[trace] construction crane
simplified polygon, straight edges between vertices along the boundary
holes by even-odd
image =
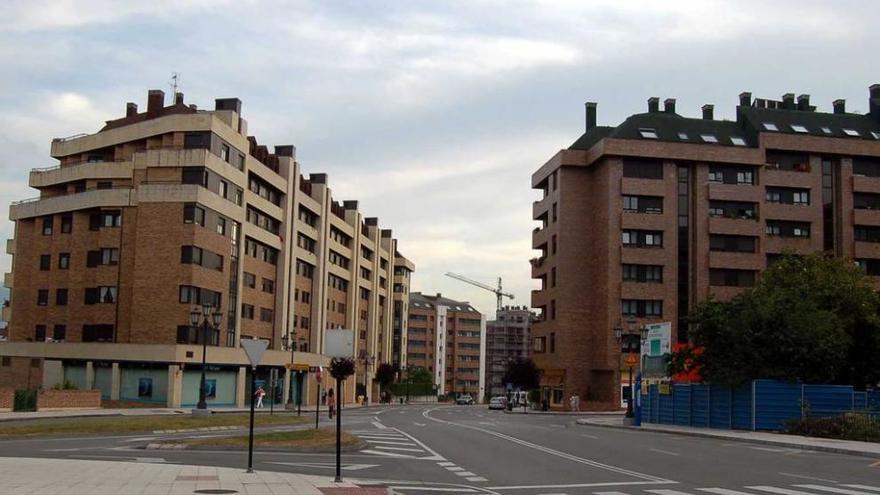
[[[444,275],[489,291],[495,294],[497,299],[497,309],[499,312],[502,308],[502,301],[503,297],[514,298],[513,294],[503,292],[502,285],[502,280],[500,276],[498,279],[498,283],[497,288],[478,282],[457,274],[448,272]]]

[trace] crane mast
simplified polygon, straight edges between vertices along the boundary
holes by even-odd
[[[497,303],[497,309],[499,312],[502,308],[502,301],[504,297],[512,299],[514,298],[513,294],[503,292],[502,282],[502,278],[498,276],[497,283],[497,287],[493,287],[487,284],[482,283],[448,271],[445,275],[451,278],[458,280],[494,293],[496,295]]]

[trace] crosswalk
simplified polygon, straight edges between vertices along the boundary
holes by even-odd
[[[819,484],[797,484],[781,486],[761,485],[751,485],[733,488],[713,487],[694,488],[687,490],[661,489],[647,489],[631,491],[581,491],[559,492],[544,492],[537,495],[659,495],[704,495],[708,494],[717,495],[880,495],[880,485],[850,484],[842,483],[831,486]]]
[[[351,431],[357,436],[368,444],[368,448],[360,452],[363,454],[371,454],[379,456],[405,458],[421,458],[434,457],[434,453],[430,452],[422,445],[412,438],[405,434],[394,428],[385,428],[383,429],[359,430]]]

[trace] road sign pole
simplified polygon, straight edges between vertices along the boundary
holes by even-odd
[[[270,372],[270,394],[271,392],[270,401],[270,416],[274,414],[274,401],[276,389],[277,377],[277,370],[273,367]]]
[[[337,377],[336,382],[336,462],[336,473],[335,482],[339,483],[342,482],[341,471],[341,419],[342,399],[343,391],[342,393],[341,379]]]
[[[256,366],[252,366],[251,385],[250,412],[249,440],[248,459],[248,464],[247,473],[253,473],[253,456],[254,434],[254,427],[255,407],[254,394],[256,386]]]
[[[315,429],[319,428],[320,405],[321,387],[320,381],[317,385],[316,396],[316,402],[315,425]]]

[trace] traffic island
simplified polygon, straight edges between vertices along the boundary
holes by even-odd
[[[254,435],[254,442],[261,451],[269,450],[310,453],[326,453],[335,452],[336,438],[336,428],[311,429],[279,432],[262,433]],[[171,443],[149,443],[145,448],[149,450],[178,450],[182,449],[201,450],[245,450],[248,446],[248,435],[188,439]],[[357,451],[366,447],[366,443],[355,435],[342,431],[342,451],[347,452]]]

